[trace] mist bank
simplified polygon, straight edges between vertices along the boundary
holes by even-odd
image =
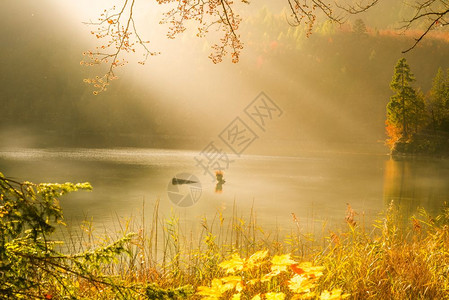
[[[207,58],[209,48],[203,46],[204,40],[181,40],[176,47],[182,48],[183,57],[161,57],[147,63],[151,76],[129,65],[120,71],[120,78],[104,93],[94,97],[91,87],[81,81],[91,72],[79,65],[85,47],[81,39],[73,39],[72,28],[57,29],[54,22],[48,22],[45,13],[33,15],[33,22],[27,22],[31,15],[29,11],[15,16],[18,25],[12,29],[0,28],[8,47],[2,47],[0,54],[3,60],[0,86],[1,92],[0,147],[147,147],[201,150],[211,141],[216,140],[219,134],[234,118],[242,115],[244,109],[262,90],[280,106],[284,113],[281,118],[274,120],[266,131],[258,133],[259,139],[248,149],[248,153],[293,155],[303,151],[370,151],[378,153],[389,152],[383,143],[385,139],[385,107],[392,93],[389,88],[394,65],[410,42],[410,37],[397,35],[397,32],[373,28],[367,23],[367,31],[357,32],[350,26],[337,28],[322,24],[309,39],[299,28],[289,27],[282,15],[274,15],[263,9],[244,23],[242,34],[246,43],[241,62],[235,65],[225,62],[221,65],[213,65]],[[415,49],[405,55],[412,66],[418,85],[426,92],[438,67],[449,68],[446,55],[449,45],[445,40],[431,37],[425,40]],[[51,32],[51,36],[42,36],[41,32]]]

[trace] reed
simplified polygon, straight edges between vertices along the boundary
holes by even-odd
[[[326,297],[328,291],[344,291],[333,299],[339,299],[346,293],[352,299],[449,299],[449,211],[446,206],[441,215],[432,218],[421,208],[411,220],[408,227],[403,227],[403,220],[397,207],[392,202],[382,217],[371,226],[366,227],[362,216],[358,221],[356,214],[348,205],[348,214],[341,219],[346,221],[345,228],[338,230],[324,226],[323,231],[329,234],[323,241],[318,242],[309,234],[302,232],[299,220],[292,214],[292,228],[286,234],[278,229],[267,231],[257,222],[256,209],[252,209],[246,218],[239,216],[235,204],[231,217],[225,219],[222,211],[218,211],[212,219],[202,218],[198,233],[181,226],[179,216],[173,213],[167,218],[162,218],[159,210],[159,201],[155,202],[151,220],[142,215],[139,223],[137,218],[132,218],[121,226],[117,236],[110,236],[105,240],[113,240],[124,234],[134,231],[137,235],[129,246],[130,257],[124,257],[107,271],[113,274],[123,276],[126,281],[151,283],[161,288],[166,289],[189,285],[198,293],[200,287],[211,287],[212,283],[219,279],[226,278],[226,270],[221,265],[234,255],[246,260],[259,251],[267,251],[267,258],[287,254],[295,261],[286,274],[281,275],[284,281],[296,275],[293,265],[309,262],[323,268],[322,276],[314,282],[314,293],[310,299]],[[282,291],[288,299],[295,296],[283,286],[272,283],[269,287],[260,284],[260,290],[250,290],[253,295],[263,295],[276,291]],[[266,262],[264,268],[259,273],[269,274],[269,269]],[[189,296],[194,299],[206,297],[200,293]],[[223,299],[230,297],[230,293],[221,295]],[[91,239],[83,238],[79,241]]]
[[[104,233],[98,234],[92,219],[83,222],[78,231],[68,228],[63,237],[64,243],[56,241],[52,235],[54,227],[62,225],[62,213],[54,196],[81,188],[89,189],[91,185],[18,183],[0,176],[2,236],[0,270],[0,296],[6,299],[132,299],[342,299],[449,299],[449,209],[446,203],[439,216],[431,216],[420,208],[405,226],[398,207],[392,202],[381,217],[372,225],[366,225],[362,214],[357,214],[348,204],[344,229],[328,228],[324,223],[321,231],[324,236],[316,237],[304,232],[297,217],[292,213],[292,226],[288,232],[279,229],[265,230],[258,222],[254,204],[246,218],[241,216],[234,201],[231,217],[219,210],[211,219],[203,217],[196,228],[181,225],[180,217],[172,211],[168,218],[161,215],[159,199],[154,203],[150,219],[145,214],[145,198],[142,203],[142,215],[122,221],[117,217],[113,231],[104,227]],[[54,217],[54,225],[46,214]]]

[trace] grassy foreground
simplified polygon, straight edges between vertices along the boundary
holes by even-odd
[[[226,220],[219,211],[213,220],[202,219],[198,232],[185,232],[176,216],[166,219],[159,217],[159,202],[154,205],[153,216],[122,224],[116,236],[95,237],[90,223],[84,224],[80,233],[67,236],[64,243],[53,240],[53,233],[57,226],[63,226],[62,212],[57,199],[66,193],[80,189],[91,189],[90,184],[36,184],[11,180],[0,175],[0,298],[5,299],[344,299],[449,299],[449,207],[444,207],[440,216],[432,217],[422,210],[404,228],[396,206],[392,202],[384,216],[368,230],[356,223],[355,213],[348,205],[345,230],[328,231],[329,237],[319,243],[302,231],[294,214],[292,220],[293,229],[288,234],[264,231],[257,223],[255,214],[252,210],[246,220],[234,215]]]

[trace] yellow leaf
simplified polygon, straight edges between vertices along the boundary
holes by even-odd
[[[242,291],[243,287],[241,281],[242,283],[242,279],[241,276],[227,276],[229,277],[225,277],[221,278],[222,281],[227,284],[232,285],[233,288],[236,288],[237,292],[238,292]]]
[[[198,290],[197,295],[207,296],[212,298],[212,299],[216,298],[217,299],[221,297],[223,293],[227,291],[235,288],[235,284],[231,283],[227,283],[223,284],[223,282],[219,279],[213,279],[211,285],[211,287],[202,286],[198,287]]]
[[[252,279],[247,282],[248,284],[253,285],[260,281],[260,279],[256,278],[257,279]]]
[[[261,300],[260,294],[258,294],[254,296],[251,300]]]
[[[257,262],[265,258],[268,254],[268,250],[263,250],[265,251],[258,251],[254,253],[254,254],[250,256],[247,262],[251,265],[256,265]]]
[[[273,256],[272,261],[271,259],[272,264],[279,265],[289,265],[297,263],[297,262],[291,259],[290,254],[286,254],[282,255],[277,255]]]
[[[262,277],[261,282],[264,282],[272,280],[270,279],[274,277],[275,277],[280,274],[281,271],[277,269],[275,270],[273,270],[273,267],[271,272],[267,274]]]
[[[232,300],[240,300],[241,299],[241,295],[239,292],[238,294],[234,294],[232,297]]]
[[[243,282],[239,282],[235,285],[237,286],[235,287],[237,292],[239,292],[243,291],[244,287],[242,283]]]
[[[292,292],[297,293],[309,293],[315,286],[312,281],[309,280],[307,276],[301,275],[297,275],[296,273],[289,281],[289,288]]]
[[[241,276],[229,276],[221,278],[222,281],[226,283],[235,283],[235,284],[239,282],[241,282],[242,279]]]
[[[205,286],[201,286],[199,287],[198,288],[197,295],[206,296],[213,299],[219,299],[221,295],[220,291],[213,288],[210,288]]]
[[[235,288],[235,285],[232,283],[227,283],[225,284],[220,287],[220,291],[221,293],[225,293],[226,291],[231,290]]]
[[[233,254],[231,259],[227,261],[225,261],[219,264],[220,267],[226,270],[227,273],[235,273],[236,271],[240,271],[243,269],[245,261],[237,254]]]
[[[350,296],[349,294],[343,294],[342,296],[342,290],[340,289],[333,289],[333,290],[329,292],[330,291],[325,290],[322,292],[319,299],[322,300],[340,299],[344,299]]]
[[[322,270],[323,272],[324,268],[323,266],[313,266],[312,263],[308,262],[304,262],[298,265],[298,267],[302,269],[306,274],[312,277],[316,277],[317,278],[322,276],[323,275]]]
[[[288,266],[286,265],[272,265],[271,268],[272,273],[274,273],[278,274],[282,272],[284,272],[288,270]]]
[[[281,292],[282,293],[266,293],[265,296],[267,300],[284,300],[285,298],[285,294]]]
[[[321,294],[320,296],[320,300],[324,300],[331,299],[331,294],[328,290],[324,290]]]
[[[316,293],[314,292],[308,292],[310,293],[297,294],[290,299],[293,300],[297,300],[312,299],[316,299]]]

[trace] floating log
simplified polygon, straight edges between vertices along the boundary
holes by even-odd
[[[172,177],[172,183],[173,185],[177,185],[190,184],[197,183],[197,181],[195,181],[183,179],[178,178],[174,177],[173,179]]]

